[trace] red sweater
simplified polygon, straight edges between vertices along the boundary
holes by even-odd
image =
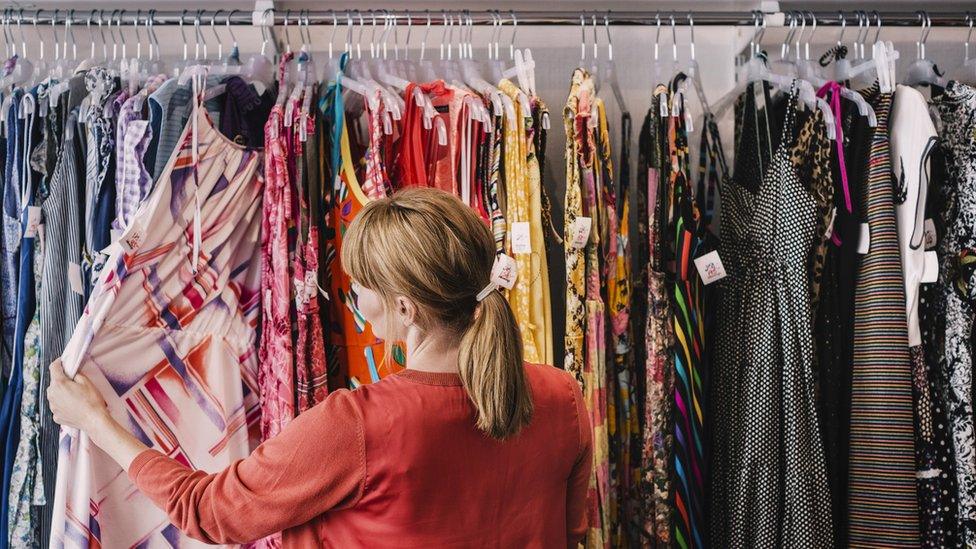
[[[215,474],[194,471],[152,449],[142,453],[131,464],[129,475],[137,487],[168,513],[172,523],[193,538],[212,543],[243,543],[282,530],[284,547],[433,547],[574,547],[587,529],[585,502],[592,464],[592,433],[579,386],[567,372],[548,366],[526,365],[535,410],[533,420],[518,436],[503,442],[490,439],[475,428],[475,412],[457,375],[409,370],[353,391],[340,390],[290,423],[280,434],[262,444],[248,457]]]

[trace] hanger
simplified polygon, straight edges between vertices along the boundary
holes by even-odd
[[[909,66],[905,83],[911,86],[936,86],[943,87],[945,83],[943,78],[939,73],[937,66],[930,60],[926,58],[925,46],[931,29],[931,18],[926,11],[918,11],[916,13],[921,25],[921,31],[919,39],[916,42],[916,60]]]
[[[17,27],[21,38],[21,51],[18,57],[16,43],[13,44],[13,57],[16,58],[14,67],[12,71],[4,80],[3,87],[10,86],[17,86],[28,83],[33,75],[34,71],[33,65],[27,57],[26,48],[26,40],[23,33],[22,20],[22,8],[18,13],[16,20]],[[13,37],[12,31],[10,36]]]
[[[765,81],[782,89],[796,85],[798,99],[812,109],[818,109],[823,113],[829,139],[835,139],[835,120],[829,105],[825,100],[817,97],[812,85],[809,81],[776,74],[769,71],[761,55],[760,45],[765,26],[764,15],[758,11],[753,11],[754,33],[750,43],[751,58],[746,64],[743,71],[743,78],[739,78],[739,83],[721,100],[717,103],[713,111],[718,116],[730,107],[750,83]]]
[[[817,19],[815,14],[811,11],[801,12],[802,23],[797,44],[797,56],[800,56],[799,45],[800,41],[803,41],[803,57],[797,60],[797,72],[799,77],[809,81],[814,77],[819,77],[820,71],[819,65],[810,59],[810,40],[816,31],[817,25]],[[803,40],[807,14],[811,20],[811,30],[809,35]]]
[[[883,93],[890,93],[894,92],[893,79],[890,75],[894,70],[894,63],[900,56],[899,52],[890,44],[885,44],[880,41],[880,35],[882,24],[880,15],[876,10],[871,13],[876,18],[876,32],[872,47],[872,58],[851,68],[851,80],[862,86],[869,86],[877,79]],[[879,52],[883,54],[883,60],[875,57]],[[877,47],[878,43],[884,45],[883,52]]]
[[[668,61],[662,61],[660,57],[660,45],[661,21],[659,11],[655,16],[656,31],[654,53],[652,68],[652,78],[653,86],[666,80],[670,80],[671,74],[674,70],[674,66],[673,62],[668,66]]]
[[[689,11],[687,15],[690,33],[690,60],[687,67],[686,72],[690,78],[699,100],[704,115],[711,118],[711,113],[701,80],[699,66],[696,59],[696,54],[694,34],[694,27],[693,14]]]
[[[964,46],[965,50],[965,55],[963,63],[953,72],[953,78],[959,81],[972,84],[976,81],[976,57],[970,57],[970,45],[974,27],[974,17],[968,10],[965,17],[965,22],[969,28]]]
[[[788,31],[784,38],[780,48],[780,58],[770,63],[770,70],[779,74],[790,76],[798,76],[798,70],[795,61],[791,59],[789,55],[791,47],[791,42],[794,36],[797,32],[798,23],[796,13],[791,11],[785,14],[786,21],[788,25]]]
[[[840,95],[854,103],[857,107],[860,115],[867,117],[869,126],[872,127],[877,127],[877,119],[875,111],[867,102],[861,94],[845,86],[840,86]],[[804,70],[805,74],[803,79],[810,82],[815,88],[820,88],[829,82],[827,79],[823,78],[817,73],[813,71]],[[853,46],[855,52],[858,50],[859,40],[866,38],[867,34],[863,29],[868,19],[866,13],[858,12],[859,26],[859,30]],[[850,78],[852,69],[849,66],[846,70]],[[846,59],[839,59],[834,61],[846,61]],[[816,17],[811,14],[816,22]],[[838,38],[838,44],[842,43]]]
[[[262,14],[260,28],[262,39],[261,47],[259,52],[251,55],[244,64],[239,73],[254,86],[258,95],[262,95],[270,84],[274,79],[274,70],[273,63],[267,55],[268,36],[267,23],[267,18],[270,13],[273,19],[274,15],[274,8],[268,8]]]
[[[37,62],[35,68],[35,75],[39,78],[46,82],[50,81],[50,75],[48,65],[45,59],[45,41],[42,33],[40,33],[37,27],[40,13],[44,10],[36,9],[32,21],[34,35],[38,37],[38,47],[39,53]],[[46,112],[45,105],[47,104],[42,101],[42,112]],[[89,16],[89,25],[91,21],[91,16]],[[92,44],[94,45],[93,37]]]

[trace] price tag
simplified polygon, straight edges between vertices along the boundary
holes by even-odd
[[[924,259],[924,266],[921,283],[925,284],[934,283],[938,281],[939,268],[937,252],[932,250],[925,252]]]
[[[935,248],[937,241],[937,231],[933,220],[930,218],[924,221],[924,246],[926,250]]]
[[[145,239],[145,230],[137,226],[133,226],[120,238],[119,243],[126,252],[131,252],[136,250],[141,246]]]
[[[679,117],[681,112],[682,100],[682,94],[679,92],[674,95],[672,100],[671,111],[671,117]]]
[[[693,117],[690,110],[685,111],[684,121],[685,119],[686,132],[690,133],[694,132]]]
[[[511,229],[511,240],[513,253],[518,254],[531,254],[532,252],[530,233],[530,226],[528,222],[513,222]]]
[[[704,284],[707,285],[723,278],[727,275],[717,250],[699,257],[694,260],[695,265]]]
[[[80,264],[73,262],[69,262],[68,269],[68,279],[72,291],[79,295],[84,295],[84,292]]]
[[[24,234],[24,238],[35,238],[38,234],[38,228],[41,223],[41,208],[36,206],[28,206],[27,219],[27,223]]]
[[[571,243],[574,248],[581,249],[585,247],[588,242],[592,224],[592,217],[579,216],[574,221],[571,227]]]
[[[668,117],[669,113],[668,102],[666,93],[659,96],[660,106],[660,117],[664,118]]]
[[[867,223],[861,223],[860,232],[857,253],[863,255],[869,254],[870,248],[870,225]]]
[[[491,281],[507,289],[511,289],[515,284],[517,277],[517,263],[513,258],[505,254],[499,254],[496,257],[491,274]]]

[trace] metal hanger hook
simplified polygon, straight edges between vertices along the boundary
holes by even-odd
[[[673,42],[672,45],[672,49],[673,61],[677,63],[677,48],[676,27],[675,16],[673,11],[670,16],[670,22],[672,33]]]
[[[836,43],[838,47],[842,46],[842,42],[846,29],[847,22],[846,17],[842,11],[838,11],[838,16],[841,23],[841,31]]]
[[[513,23],[513,28],[510,45],[509,52],[510,50],[510,60],[514,60],[515,43],[515,39],[517,31],[518,24],[518,20],[514,10],[508,10]]]

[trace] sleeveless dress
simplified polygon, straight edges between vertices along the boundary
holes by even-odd
[[[209,471],[219,470],[248,455],[260,440],[256,374],[258,365],[256,331],[260,301],[260,232],[263,184],[261,152],[236,145],[217,131],[204,109],[198,108],[184,130],[177,150],[164,169],[160,180],[110,254],[84,312],[62,356],[67,375],[83,372],[105,398],[111,415],[143,443],[193,468]],[[136,490],[120,467],[93,445],[85,434],[62,428],[57,475],[51,545],[59,547],[204,547],[172,526],[165,512]],[[193,159],[194,140],[198,143],[198,162]]]
[[[834,545],[823,444],[815,408],[812,327],[807,259],[815,242],[816,202],[800,180],[789,154],[796,114],[795,94],[791,94],[779,143],[762,141],[762,130],[771,138],[775,135],[755,104],[746,104],[745,117],[755,121],[739,139],[735,179],[721,187],[722,217],[721,254],[728,276],[719,282],[717,341],[711,379],[713,431],[710,521],[712,546],[739,548],[825,548]],[[760,165],[745,167],[739,159],[761,160]]]
[[[391,346],[391,361],[385,361],[385,344],[375,336],[358,308],[351,280],[341,266],[340,258],[343,237],[349,225],[369,200],[385,193],[383,182],[384,173],[377,164],[379,151],[377,138],[371,139],[366,161],[369,187],[360,186],[351,152],[348,124],[345,119],[344,104],[341,98],[341,77],[333,101],[335,123],[333,138],[338,143],[339,155],[332,193],[332,210],[329,217],[331,239],[328,243],[327,259],[330,273],[331,319],[330,339],[335,348],[334,358],[338,363],[340,375],[352,387],[375,382],[401,369],[405,361],[399,346]],[[377,113],[370,113],[370,133],[373,137],[379,130]],[[375,193],[371,198],[366,192],[371,190]]]

